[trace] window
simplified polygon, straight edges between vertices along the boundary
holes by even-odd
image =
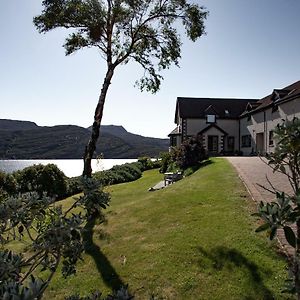
[[[228,151],[230,152],[234,151],[234,138],[233,136],[229,136],[227,140]]]
[[[275,132],[271,131],[269,133],[269,146],[274,146],[274,133]]]
[[[176,136],[171,136],[170,139],[170,146],[172,147],[176,147],[177,145],[177,140]]]
[[[242,138],[242,147],[251,147],[251,135],[243,135]]]
[[[216,116],[214,115],[207,115],[207,123],[215,123],[216,121]]]

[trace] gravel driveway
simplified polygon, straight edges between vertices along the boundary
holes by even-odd
[[[238,173],[241,179],[244,183],[253,199],[258,202],[262,201],[266,202],[275,201],[275,195],[268,191],[258,185],[259,184],[271,190],[273,190],[268,181],[269,180],[272,184],[275,189],[288,193],[292,193],[292,189],[286,176],[283,174],[277,172],[273,173],[273,170],[266,164],[266,160],[258,157],[227,157],[230,163],[234,166]],[[288,246],[286,241],[282,229],[277,234],[279,242],[286,252],[287,251],[290,255],[293,251],[292,247]]]

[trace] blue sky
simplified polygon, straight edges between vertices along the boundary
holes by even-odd
[[[135,80],[139,78],[143,71],[132,63],[117,70],[111,84],[104,111],[103,124],[123,125],[128,131],[146,136],[165,137],[175,127],[174,120],[175,103],[178,96],[193,97],[210,97],[261,98],[270,93],[275,88],[282,88],[300,79],[300,0],[199,0],[195,2],[206,7],[210,12],[206,24],[207,35],[201,38],[195,44],[183,38],[182,58],[180,62],[180,68],[173,67],[163,73],[165,79],[159,92],[155,95],[140,92],[134,85]],[[32,17],[41,13],[41,1],[31,0],[0,0],[0,34],[1,38],[0,51],[0,118],[35,121],[40,126],[71,124],[87,127],[92,124],[94,111],[102,83],[105,64],[96,50],[83,50],[66,58],[62,45],[67,32],[58,30],[45,34],[39,34],[33,26]]]

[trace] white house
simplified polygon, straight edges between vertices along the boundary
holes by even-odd
[[[179,146],[183,141],[191,136],[201,135],[203,140],[203,144],[210,154],[216,155],[223,154],[232,154],[237,153],[247,155],[258,153],[262,153],[271,152],[275,145],[273,132],[277,124],[286,119],[292,120],[295,117],[300,118],[300,81],[293,84],[282,89],[276,89],[269,95],[261,99],[234,99],[212,98],[188,98],[178,97],[176,103],[175,118],[176,128],[169,134],[171,146]]]

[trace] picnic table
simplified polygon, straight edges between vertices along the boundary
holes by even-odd
[[[164,173],[164,182],[165,186],[170,184],[174,183],[174,182],[179,180],[182,179],[182,172],[168,172]]]

